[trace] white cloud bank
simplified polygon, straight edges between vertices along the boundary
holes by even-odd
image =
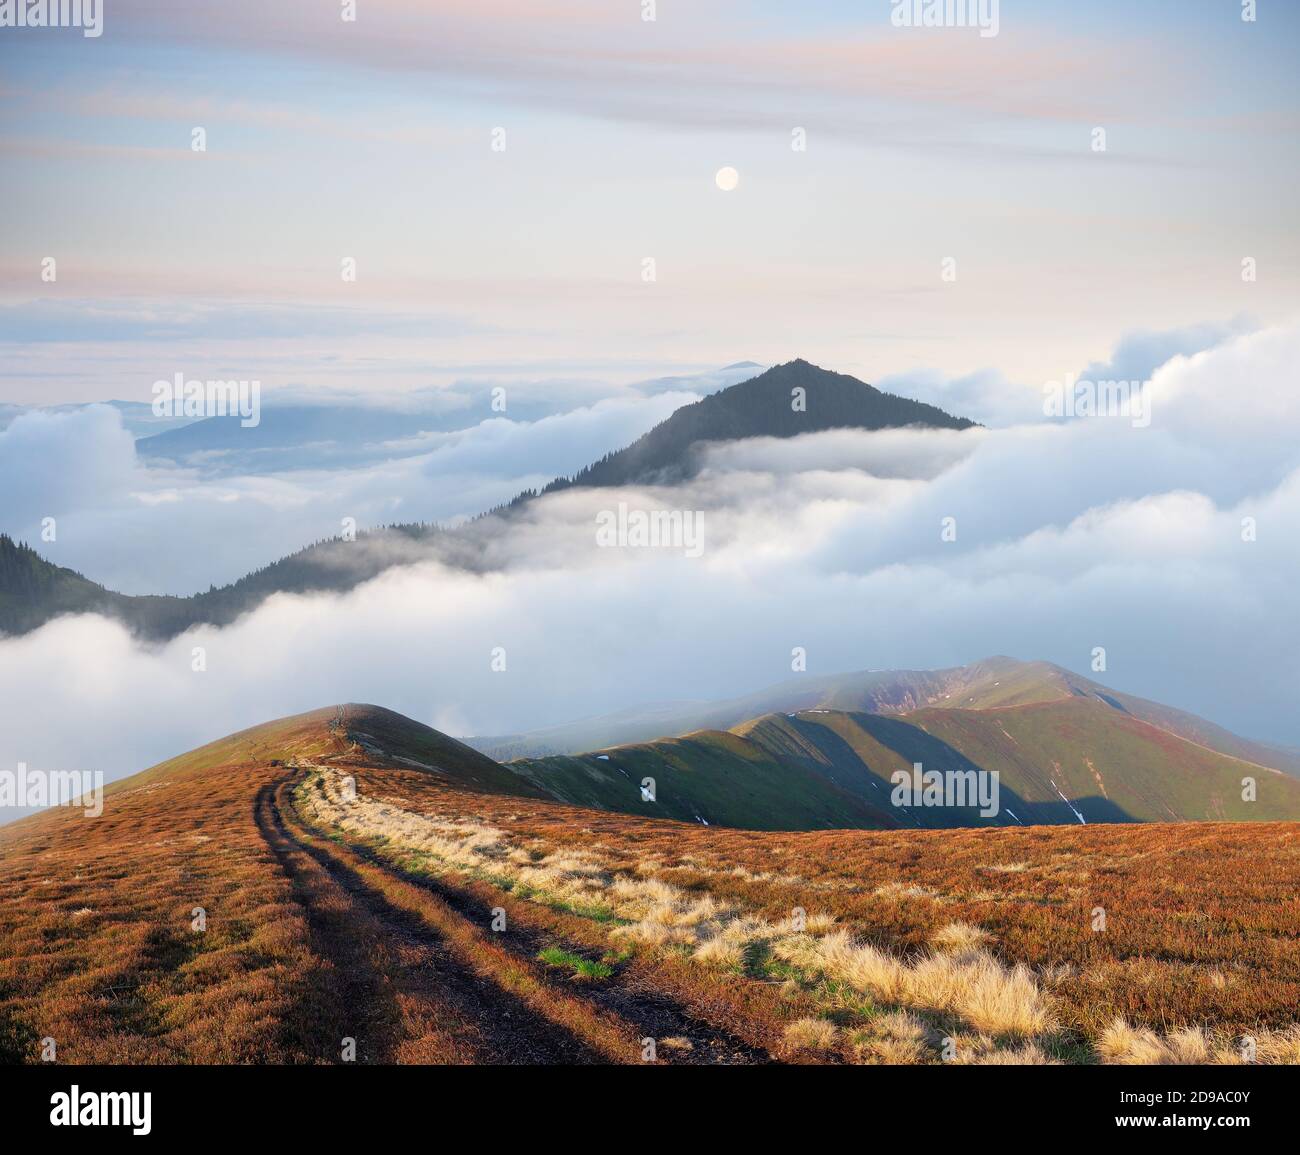
[[[370,460],[358,467],[212,477],[190,468],[147,467],[137,459],[132,438],[122,430],[118,413],[105,405],[59,413],[35,411],[20,416],[0,433],[0,529],[39,548],[43,555],[119,592],[189,594],[234,580],[315,540],[340,534],[343,517],[365,528],[395,522],[450,521],[476,514],[588,464],[612,447],[630,443],[700,394],[682,389],[619,395],[529,422],[496,417],[458,431],[423,434],[400,444],[370,446]],[[41,539],[42,521],[55,518],[56,540]]]
[[[479,577],[428,563],[395,570],[345,596],[276,597],[229,629],[198,629],[159,648],[142,648],[111,622],[93,618],[61,620],[28,637],[0,642],[0,695],[8,718],[0,733],[0,765],[128,772],[212,738],[281,714],[348,700],[375,701],[457,733],[510,732],[654,700],[729,696],[788,677],[791,647],[806,647],[811,672],[956,664],[996,653],[1052,660],[1086,673],[1093,647],[1106,647],[1110,685],[1198,712],[1253,737],[1300,744],[1294,705],[1300,670],[1300,617],[1294,609],[1294,578],[1300,570],[1300,397],[1294,385],[1300,326],[1256,332],[1166,364],[1152,376],[1153,421],[1147,429],[1113,417],[992,430],[821,434],[783,443],[754,441],[715,451],[698,480],[674,490],[567,492],[531,506],[524,523],[490,543],[496,571]],[[704,511],[704,552],[596,548],[593,518],[618,502]],[[193,647],[207,648],[207,671],[191,672]],[[942,518],[956,518],[956,541],[941,541]],[[507,670],[491,671],[492,648],[506,649]]]

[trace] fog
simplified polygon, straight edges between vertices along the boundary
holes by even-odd
[[[1152,376],[1150,427],[1111,417],[965,431],[829,432],[782,442],[759,440],[720,447],[689,486],[563,493],[532,504],[523,522],[507,529],[484,524],[490,572],[474,575],[431,561],[402,566],[343,596],[278,596],[227,629],[199,628],[161,647],[142,647],[114,622],[92,617],[59,620],[28,636],[0,642],[0,766],[100,770],[117,777],[219,736],[276,716],[349,700],[380,703],[458,735],[514,732],[656,700],[734,696],[789,677],[792,647],[807,649],[809,673],[953,665],[995,654],[1054,661],[1114,687],[1199,713],[1251,737],[1299,745],[1300,616],[1294,611],[1294,576],[1300,569],[1300,401],[1294,388],[1300,327],[1230,337],[1207,351],[1170,360]],[[623,501],[632,509],[699,510],[704,528],[704,550],[597,547],[594,517]],[[117,434],[93,412],[77,418],[90,446],[75,484],[100,485],[112,501]],[[50,425],[25,435],[57,453]],[[1108,669],[1092,673],[1093,648],[1105,647]],[[195,648],[205,651],[206,670],[192,670]],[[505,670],[491,668],[497,647],[504,649]],[[527,455],[506,438],[496,451]],[[30,481],[17,501],[37,501]]]

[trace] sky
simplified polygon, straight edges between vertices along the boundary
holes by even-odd
[[[179,5],[113,0],[96,39],[72,29],[0,29],[0,156],[9,175],[0,238],[0,403],[148,399],[151,383],[175,373],[260,380],[264,387],[431,388],[463,381],[584,377],[623,384],[660,373],[802,357],[869,380],[928,371],[956,378],[992,369],[1031,388],[1108,353],[1124,332],[1223,320],[1245,313],[1269,323],[1291,316],[1300,298],[1292,193],[1297,183],[1297,55],[1300,9],[1264,0],[1250,23],[1232,0],[1068,3],[1002,0],[995,38],[971,28],[894,28],[891,0],[655,3],[650,21],[641,0],[361,0],[354,23],[320,0]],[[739,171],[739,187],[723,193],[713,176],[724,165]],[[1243,259],[1257,261],[1257,280],[1242,282]],[[206,132],[206,152],[191,151],[194,129]],[[341,279],[344,258],[356,261],[356,281]],[[57,281],[40,279],[53,256]]]
[[[484,543],[491,572],[467,575],[431,557],[339,596],[277,596],[235,624],[143,646],[112,621],[84,615],[0,643],[0,764],[123,774],[267,718],[347,700],[377,702],[459,735],[515,732],[666,699],[733,697],[789,678],[792,647],[807,649],[809,672],[953,666],[997,654],[1050,661],[1259,738],[1299,747],[1300,620],[1291,610],[1300,536],[1300,279],[1297,275],[1297,8],[1264,0],[1251,24],[1233,2],[1000,3],[997,37],[969,28],[893,28],[889,3],[658,3],[649,22],[639,0],[360,2],[354,24],[329,3],[175,5],[117,0],[98,39],[67,29],[0,29],[0,143],[7,211],[0,215],[0,528],[116,590],[186,593],[234,578],[356,521],[458,520],[630,442],[680,406],[763,367],[800,357],[980,421],[971,431],[834,432],[715,448],[699,478],[675,489],[562,493],[530,505],[525,523]],[[154,380],[192,377],[257,379],[274,400],[464,413],[458,427],[413,425],[409,437],[309,467],[259,469],[253,457],[142,458],[111,399],[149,401]],[[704,512],[704,551],[597,549],[592,520],[617,502]],[[1043,387],[1071,376],[1147,381],[1152,419],[1047,419]],[[525,407],[491,414],[486,399],[503,382]],[[44,517],[58,519],[57,541],[38,543]],[[740,174],[731,192],[714,181],[724,165]]]

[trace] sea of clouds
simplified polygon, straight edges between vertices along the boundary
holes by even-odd
[[[791,648],[804,647],[810,672],[955,665],[995,654],[1054,661],[1118,688],[1200,713],[1251,737],[1300,745],[1295,699],[1300,670],[1300,618],[1293,607],[1300,562],[1300,325],[1227,335],[1199,353],[1172,356],[1150,376],[1151,425],[1110,417],[947,431],[831,432],[717,447],[690,483],[665,489],[565,492],[535,503],[509,531],[480,523],[487,573],[470,574],[435,559],[393,569],[345,596],[278,596],[227,629],[198,628],[160,647],[136,643],[119,624],[92,616],[59,620],[28,636],[0,641],[0,766],[103,770],[112,778],[267,718],[345,701],[378,702],[458,735],[514,732],[663,699],[730,697],[790,677]],[[493,427],[451,444],[456,460],[435,453],[338,475],[223,481],[218,493],[141,475],[126,436],[105,409],[10,426],[0,462],[6,509],[30,517],[61,502],[60,535],[89,533],[104,556],[161,549],[148,513],[164,503],[181,504],[177,550],[203,551],[215,581],[218,556],[267,561],[278,533],[319,512],[323,529],[344,506],[362,521],[399,497],[383,520],[441,509],[416,497],[487,478],[471,499],[485,506],[527,480],[577,467],[565,447],[622,444],[683,398],[643,398],[635,417],[582,410],[591,441],[560,428]],[[631,508],[702,510],[704,552],[597,547],[595,516],[623,501]],[[1091,673],[1093,648],[1106,648],[1107,671]],[[195,646],[206,651],[206,671],[191,670]],[[955,519],[956,540],[942,540],[946,518]],[[505,670],[493,671],[495,649],[505,649]]]

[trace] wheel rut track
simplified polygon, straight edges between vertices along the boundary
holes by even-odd
[[[366,879],[329,844],[284,816],[292,810],[283,802],[289,780],[267,791],[265,809],[275,838],[283,840],[337,888],[375,931],[375,946],[397,953],[402,962],[394,976],[395,984],[413,986],[441,1004],[441,1014],[433,1013],[434,1021],[453,1013],[470,1027],[476,1046],[459,1060],[486,1065],[544,1064],[584,1065],[631,1059],[634,1051],[634,1032],[626,1022],[605,1022],[607,1033],[619,1033],[622,1045],[595,1046],[566,1025],[539,1012],[526,998],[502,983],[511,983],[511,976],[495,976],[482,958],[473,957],[415,912],[398,905]],[[405,1058],[398,1048],[391,1048],[381,1061],[419,1061]]]
[[[395,997],[382,966],[388,954],[365,920],[356,914],[319,870],[314,870],[284,832],[274,808],[272,785],[260,789],[254,803],[254,819],[261,835],[289,881],[293,896],[306,920],[310,950],[320,964],[314,973],[296,978],[303,984],[293,1020],[284,1025],[285,1042],[291,1052],[326,1062],[341,1057],[342,1039],[349,1036],[358,1039],[358,1060],[364,1062],[389,1062],[395,1046],[399,1019]]]
[[[645,976],[627,975],[625,981],[602,985],[592,984],[584,993],[585,999],[632,1023],[637,1038],[685,1037],[693,1043],[692,1051],[659,1051],[659,1060],[677,1064],[761,1065],[777,1062],[768,1051],[705,1019],[680,1000],[649,985]],[[367,847],[348,842],[347,849],[353,856],[423,891],[468,922],[480,927],[489,923],[493,903],[450,881],[425,875],[415,877],[395,869]],[[540,950],[551,945],[572,946],[562,936],[539,926],[529,925],[526,916],[511,915],[511,933],[501,936],[501,945],[522,962],[534,959]]]
[[[684,1037],[691,1040],[694,1051],[670,1054],[669,1059],[672,1063],[748,1065],[769,1064],[775,1061],[770,1054],[693,1013],[684,1002],[649,986],[639,977],[629,976],[629,980],[608,985],[593,985],[587,997],[636,1024],[639,1037]],[[485,921],[489,916],[489,904],[481,898],[447,881],[425,876],[411,882],[434,894],[455,912],[472,921]],[[507,946],[521,957],[533,957],[544,948],[555,944],[569,949],[573,945],[553,932],[526,925],[521,917],[515,917]],[[363,849],[355,848],[358,854],[372,861],[379,861]]]

